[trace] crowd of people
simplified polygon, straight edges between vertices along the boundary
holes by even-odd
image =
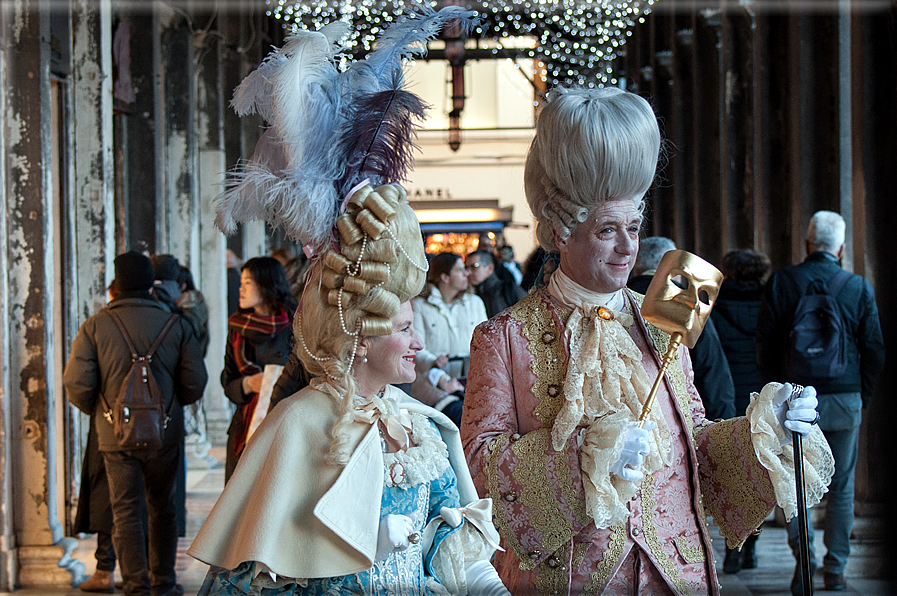
[[[298,164],[320,143],[351,150],[328,189],[335,208],[288,219],[295,237],[311,238],[302,251],[283,248],[242,262],[229,253],[227,335],[220,387],[235,408],[228,432],[224,490],[187,553],[210,566],[200,595],[373,593],[380,594],[719,594],[708,522],[726,539],[725,573],[756,566],[758,529],[777,505],[791,519],[790,542],[797,549],[793,438],[803,438],[806,505],[814,505],[829,490],[823,577],[826,589],[843,589],[850,534],[859,422],[883,363],[883,344],[872,287],[859,276],[838,273],[846,236],[842,217],[830,212],[815,213],[806,234],[806,262],[769,276],[769,258],[748,248],[731,252],[722,259],[724,282],[717,286],[684,262],[671,239],[643,236],[645,201],[663,151],[655,112],[643,97],[618,89],[553,89],[542,109],[523,173],[526,197],[537,223],[538,250],[520,268],[509,245],[428,255],[401,181],[402,167],[381,169],[350,153],[359,142],[290,135],[272,105],[285,105],[297,88],[272,85],[299,60],[315,60],[317,88],[341,89],[324,34],[307,32],[245,80],[236,105],[258,110],[273,127],[269,143]],[[63,377],[70,401],[90,417],[76,530],[97,533],[96,571],[81,590],[112,592],[117,558],[126,595],[181,595],[174,568],[185,471],[183,408],[199,401],[207,384],[206,362],[210,312],[190,273],[173,255],[119,254],[108,305],[80,327]],[[159,450],[123,449],[112,404],[132,363],[155,343],[149,365],[168,413]],[[828,292],[836,307],[845,363],[835,379],[795,367],[787,333],[801,298]],[[648,288],[657,288],[674,326],[699,340],[689,349],[643,316]],[[363,60],[354,66],[356,94],[402,93],[395,74],[365,88]],[[271,165],[260,159],[241,171],[223,208],[226,216],[252,174]],[[287,169],[277,169],[300,204],[325,187],[304,188]],[[426,17],[435,23],[472,17],[454,7]],[[429,27],[387,35],[415,47]],[[340,102],[321,94],[314,121]],[[669,369],[652,388],[672,341]],[[803,593],[797,567],[790,590]]]

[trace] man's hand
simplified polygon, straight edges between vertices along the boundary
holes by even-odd
[[[794,386],[790,383],[785,383],[777,392],[772,401],[774,412],[783,430],[786,439],[783,444],[789,444],[792,440],[792,431],[805,436],[811,431],[812,427],[818,420],[818,414],[816,410],[818,403],[815,387],[807,386],[793,398]]]
[[[641,467],[646,456],[650,454],[649,432],[657,426],[654,421],[646,421],[643,428],[633,425],[628,428],[625,435],[624,444],[620,457],[611,467],[611,473],[625,480],[636,482],[641,481],[644,477],[644,473],[637,469]]]
[[[251,392],[256,393],[260,391],[264,374],[260,372],[255,374],[248,377],[246,382]]]
[[[448,364],[449,360],[448,355],[442,355],[437,357],[433,364],[433,367],[440,368],[444,368]]]

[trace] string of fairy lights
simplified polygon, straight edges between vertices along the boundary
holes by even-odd
[[[533,37],[532,47],[521,48],[515,45],[512,50],[522,57],[530,58],[544,66],[543,74],[549,87],[561,84],[573,84],[591,86],[615,85],[614,62],[622,53],[624,45],[636,23],[643,22],[656,0],[481,0],[467,4],[484,18],[475,35],[492,40],[490,48],[497,56],[505,50],[502,40],[524,36]],[[353,23],[354,36],[351,42],[362,51],[369,51],[376,35],[407,10],[408,4],[402,0],[266,0],[268,14],[288,24],[317,29],[323,25],[339,19]],[[428,4],[437,9],[440,2],[428,0]]]

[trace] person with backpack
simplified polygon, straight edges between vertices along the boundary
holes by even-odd
[[[201,348],[191,325],[182,316],[171,313],[149,293],[155,279],[149,257],[133,251],[117,256],[114,262],[117,296],[107,307],[83,323],[72,345],[71,354],[62,378],[70,402],[81,411],[92,416],[107,476],[113,517],[112,540],[119,561],[125,596],[176,596],[184,593],[175,574],[178,532],[176,521],[175,478],[184,447],[183,407],[200,400],[208,379]],[[144,528],[141,512],[148,511],[148,535]]]
[[[835,460],[835,472],[827,496],[824,536],[827,552],[823,560],[825,590],[845,590],[844,571],[850,551],[849,541],[854,517],[854,475],[858,454],[858,439],[862,414],[873,394],[874,384],[884,365],[884,343],[872,286],[860,276],[842,271],[840,264],[845,248],[846,221],[836,212],[819,211],[811,217],[805,240],[806,259],[801,264],[784,268],[773,275],[766,284],[758,318],[756,338],[758,371],[763,382],[787,380],[816,387],[818,394],[819,425],[828,442]],[[798,557],[798,527],[794,518],[789,527],[789,545]],[[808,524],[811,570],[816,568],[812,524]],[[797,568],[791,584],[792,594],[803,593]]]

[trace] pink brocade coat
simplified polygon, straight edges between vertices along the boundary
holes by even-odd
[[[748,422],[744,417],[715,423],[706,420],[702,403],[696,391],[687,349],[681,346],[658,393],[654,408],[660,408],[673,437],[672,465],[647,476],[629,505],[631,516],[625,524],[607,529],[597,529],[586,512],[577,446],[572,437],[565,451],[553,451],[549,433],[562,403],[568,351],[563,330],[571,311],[560,305],[543,289],[479,326],[474,333],[461,434],[470,469],[480,495],[493,498],[493,514],[506,552],[496,552],[495,565],[512,594],[581,594],[618,593],[621,589],[631,593],[719,594],[719,589],[705,517],[705,509],[732,545],[742,543],[773,509],[775,498],[770,478],[753,453]],[[643,354],[643,364],[650,380],[655,379],[670,337],[638,316],[629,333]],[[641,296],[627,293],[627,310],[638,313]]]

